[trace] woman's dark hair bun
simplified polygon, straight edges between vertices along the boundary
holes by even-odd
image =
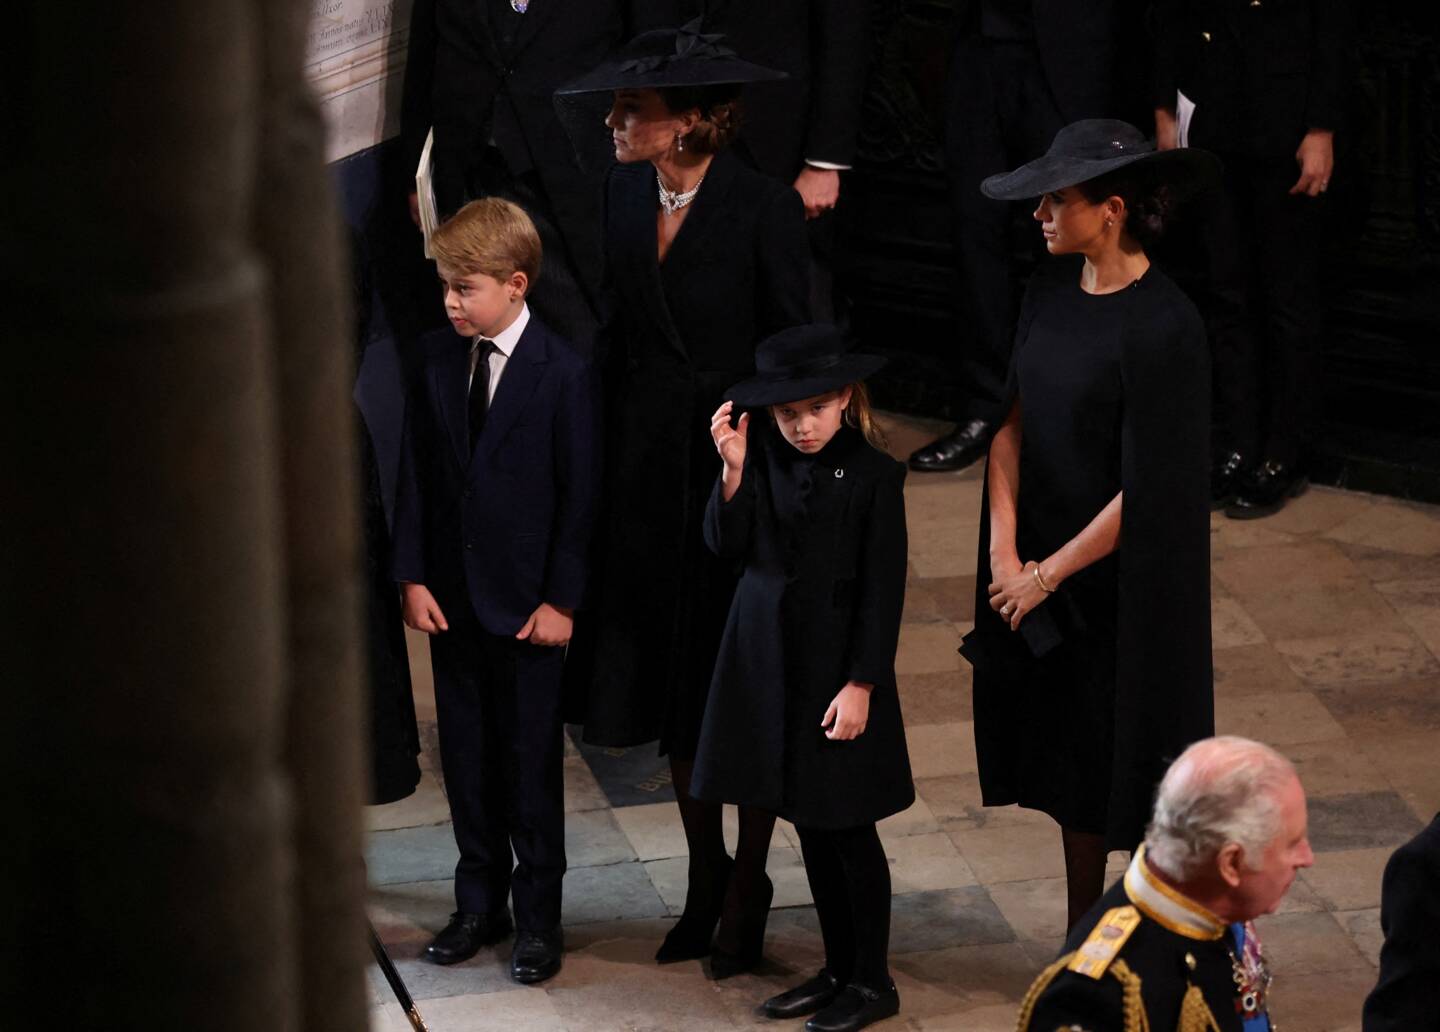
[[[1173,188],[1141,165],[1123,168],[1080,184],[1077,188],[1090,203],[1096,204],[1112,196],[1119,196],[1125,203],[1127,213],[1125,229],[1141,246],[1147,248],[1158,242],[1173,219],[1177,205],[1177,196]]]

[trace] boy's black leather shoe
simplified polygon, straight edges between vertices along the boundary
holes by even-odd
[[[950,471],[966,468],[984,455],[988,451],[991,435],[991,425],[983,420],[974,419],[967,422],[935,441],[915,451],[909,458],[910,469],[929,472]]]
[[[511,973],[514,980],[522,984],[531,984],[543,981],[555,975],[561,968],[563,952],[563,934],[559,927],[548,931],[540,932],[522,929],[518,931],[511,961]]]
[[[433,963],[447,965],[461,962],[473,956],[481,947],[496,944],[511,934],[513,927],[508,909],[503,909],[492,914],[484,915],[457,912],[453,914],[449,923],[434,939],[425,951],[425,957]]]
[[[1246,472],[1246,459],[1237,451],[1231,451],[1228,455],[1212,464],[1210,486],[1212,511],[1221,510],[1234,501],[1239,491]]]
[[[832,1003],[805,1023],[806,1032],[854,1032],[898,1013],[899,1007],[898,992],[893,983],[882,989],[875,989],[852,982],[840,992]]]
[[[1283,508],[1287,501],[1302,494],[1308,486],[1308,480],[1293,464],[1281,463],[1271,460],[1263,463],[1246,476],[1234,501],[1225,508],[1225,516],[1235,519],[1254,519],[1271,515]]]
[[[762,1008],[767,1017],[777,1019],[787,1019],[815,1013],[833,1002],[841,988],[840,982],[826,969],[822,969],[818,974],[800,985],[765,1001]]]

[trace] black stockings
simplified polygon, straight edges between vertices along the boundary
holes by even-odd
[[[725,893],[719,936],[722,948],[738,926],[738,919],[748,902],[757,898],[766,879],[765,870],[775,819],[773,814],[747,807],[739,807],[739,836],[734,864],[727,883],[721,876],[729,864],[724,841],[721,804],[693,799],[688,792],[694,761],[682,761],[671,757],[672,780],[689,851],[687,910],[696,892],[706,894],[706,909],[710,906],[708,895],[718,887]]]
[[[891,985],[887,962],[891,899],[890,868],[874,823],[856,827],[837,830],[798,829],[807,876],[821,927],[828,970],[843,984],[852,981],[880,990]]]
[[[1077,831],[1062,827],[1062,841],[1066,870],[1068,915],[1066,928],[1073,928],[1103,894],[1106,863],[1108,854],[1104,835]]]

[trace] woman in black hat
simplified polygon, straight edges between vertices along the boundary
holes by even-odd
[[[975,630],[961,648],[974,664],[975,730],[983,804],[1017,804],[1046,812],[1061,824],[1072,925],[1102,892],[1107,850],[1132,848],[1141,840],[1157,781],[1186,744],[1213,733],[1208,550],[1208,353],[1203,325],[1193,305],[1146,255],[1181,192],[1214,180],[1218,163],[1206,153],[1182,149],[1157,153],[1140,132],[1122,121],[1086,120],[1062,129],[1047,154],[1015,171],[985,180],[983,192],[999,199],[1039,198],[1035,214],[1054,260],[1041,264],[1024,297],[1009,378],[1008,415],[989,448],[980,544]]]
[[[874,822],[908,808],[915,798],[893,666],[903,606],[907,556],[903,488],[905,467],[881,451],[861,379],[884,362],[877,357],[845,354],[842,338],[832,326],[808,325],[784,330],[763,342],[757,355],[758,375],[732,389],[709,426],[723,466],[706,511],[705,540],[719,556],[743,566],[715,668],[695,765],[694,794],[780,813],[795,824],[825,944],[825,968],[798,987],[765,1002],[764,1011],[775,1019],[819,1012],[806,1026],[813,1032],[857,1029],[898,1012],[899,1001],[887,964],[891,890],[887,859]],[[736,408],[760,410],[742,415],[731,425]]]
[[[793,190],[746,167],[725,149],[738,132],[740,84],[780,75],[741,60],[717,36],[702,34],[696,22],[678,30],[644,33],[606,63],[559,92],[614,94],[609,117],[617,162],[607,177],[604,231],[608,315],[599,337],[607,400],[606,497],[599,526],[595,593],[576,629],[568,672],[575,696],[584,695],[585,739],[600,745],[627,746],[657,739],[668,757],[690,855],[686,909],[656,955],[662,963],[712,954],[712,974],[723,978],[757,962],[773,888],[764,871],[774,814],[744,807],[735,861],[725,853],[720,805],[691,798],[690,777],[703,710],[736,575],[705,548],[700,526],[714,475],[712,444],[703,427],[726,389],[752,373],[756,342],[782,328],[809,320],[808,248],[802,206]]]

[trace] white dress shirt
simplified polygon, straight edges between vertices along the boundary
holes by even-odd
[[[506,365],[530,319],[530,315],[527,303],[523,302],[520,313],[506,329],[491,339],[495,346],[488,354],[489,373],[487,403],[493,403],[497,387]],[[483,337],[478,335],[473,339],[469,357],[469,373],[467,379],[467,391],[473,379],[479,352],[478,344]]]

